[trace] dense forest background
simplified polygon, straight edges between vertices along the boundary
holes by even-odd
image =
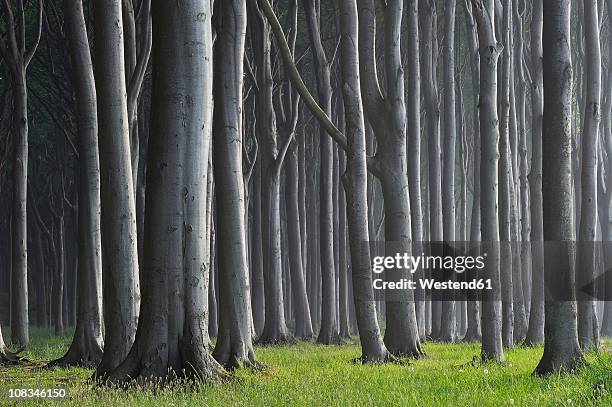
[[[583,351],[598,350],[601,336],[612,336],[612,266],[611,185],[612,151],[612,1],[522,0],[338,0],[218,0],[160,1],[3,0],[0,6],[0,278],[1,361],[19,361],[4,345],[5,340],[15,350],[28,347],[30,326],[52,328],[57,336],[76,330],[69,353],[50,364],[97,366],[97,376],[123,380],[166,376],[168,370],[207,377],[244,366],[261,367],[252,344],[282,344],[313,340],[330,346],[358,334],[365,364],[424,357],[424,342],[482,342],[482,359],[504,361],[504,349],[547,343],[539,374],[581,365]],[[368,241],[410,242],[415,253],[425,241],[488,242],[493,248],[485,274],[495,285],[493,297],[432,300],[430,291],[405,292],[400,301],[374,295]],[[576,293],[574,281],[598,283],[587,298]],[[562,294],[544,300],[552,283]],[[210,338],[217,338],[211,355],[208,349]],[[562,243],[547,250],[543,241]]]

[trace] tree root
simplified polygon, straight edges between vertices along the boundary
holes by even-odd
[[[578,370],[587,365],[587,363],[584,357],[581,353],[577,352],[575,354],[569,355],[560,355],[560,357],[550,357],[545,354],[533,373],[534,376],[545,376],[556,373],[574,373]]]
[[[17,365],[27,363],[28,359],[24,357],[20,357],[19,354],[25,349],[21,349],[13,353],[6,348],[0,350],[0,366],[13,365]]]
[[[406,366],[412,364],[408,359],[404,358],[397,357],[387,351],[387,354],[383,356],[374,358],[365,358],[363,355],[360,357],[352,359],[352,364],[356,365],[360,364],[365,365],[369,365],[373,366],[375,365],[390,364],[394,364],[402,366]]]
[[[290,333],[284,333],[286,334],[281,334],[273,336],[267,335],[263,335],[258,338],[255,343],[258,345],[268,346],[271,345],[291,345],[297,343],[296,339]]]

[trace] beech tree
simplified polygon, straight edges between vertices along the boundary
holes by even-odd
[[[498,180],[499,142],[500,136],[498,123],[497,98],[497,62],[504,46],[497,41],[495,34],[494,7],[493,1],[472,0],[473,9],[478,28],[480,60],[480,126],[481,148],[481,214],[482,240],[490,249],[485,270],[486,276],[492,280],[493,292],[483,294],[482,311],[482,360],[489,360],[504,361],[504,356],[502,345],[502,315],[500,289],[500,251],[499,244],[500,238],[498,208]]]
[[[376,39],[376,9],[373,0],[358,0],[359,20],[360,72],[365,111],[377,137],[379,147],[376,158],[372,162],[371,168],[381,182],[384,199],[385,217],[385,238],[387,242],[400,242],[409,247],[412,241],[407,157],[406,150],[406,111],[404,89],[404,77],[401,56],[400,36],[403,7],[403,1],[389,1],[384,9],[384,38],[385,48],[384,69],[387,85],[384,94],[380,86],[376,65],[375,43]],[[424,355],[419,338],[414,301],[414,293],[409,289],[401,296],[385,303],[386,326],[385,335],[385,343],[391,354],[418,358]],[[401,269],[399,275],[406,277]]]
[[[265,300],[265,324],[257,342],[269,344],[288,342],[294,340],[286,325],[282,275],[281,231],[280,208],[280,174],[288,148],[292,139],[287,137],[279,147],[276,119],[273,102],[273,89],[274,85],[272,76],[270,27],[260,10],[256,0],[247,0],[249,20],[252,23],[250,33],[257,72],[256,76],[258,87],[256,104],[257,126],[256,130],[259,140],[260,173],[262,178],[261,205],[263,256],[263,269]]]
[[[36,29],[32,43],[28,49],[26,42],[26,6],[22,0],[13,1],[5,0],[1,6],[6,33],[0,33],[0,55],[7,65],[12,84],[13,108],[12,127],[14,151],[13,156],[13,219],[11,227],[12,233],[11,288],[11,341],[21,348],[25,348],[29,342],[28,291],[27,205],[28,175],[28,137],[29,127],[28,104],[27,70],[37,50],[41,38],[43,19],[43,0],[36,2],[38,7]]]
[[[531,170],[529,177],[530,187],[531,235],[532,266],[531,303],[529,318],[528,330],[526,335],[525,344],[531,345],[543,342],[544,338],[544,284],[543,241],[542,174],[542,139],[543,101],[543,66],[542,62],[543,54],[542,43],[543,11],[543,0],[533,0],[531,31],[531,54],[532,60],[531,73],[532,85],[531,90],[532,124],[531,133],[532,147]]]
[[[477,242],[481,239],[480,188],[480,144],[481,140],[479,130],[479,91],[480,69],[480,60],[478,44],[478,33],[471,0],[464,0],[464,11],[470,58],[473,103],[472,110],[473,119],[471,128],[473,145],[473,179],[472,207],[470,219],[470,223],[469,240],[473,243]],[[480,303],[477,299],[473,299],[467,302],[467,316],[468,324],[467,331],[463,339],[464,341],[469,342],[479,341],[481,337],[480,310]]]
[[[97,1],[93,2],[95,38],[102,39],[95,42],[95,75],[98,109],[99,131],[98,135],[101,177],[102,266],[103,274],[104,354],[95,374],[100,377],[106,376],[125,358],[133,342],[137,325],[139,301],[139,287],[138,262],[136,246],[136,220],[130,156],[130,152],[122,29],[121,2],[114,0],[110,2]]]
[[[298,142],[292,141],[289,147],[286,166],[286,183],[285,187],[287,220],[287,237],[289,242],[290,280],[294,305],[295,337],[304,340],[308,340],[314,336],[310,312],[309,299],[307,295],[303,259],[305,247],[303,243],[304,238],[300,224],[306,213],[300,213],[299,180]],[[283,93],[279,94],[281,115],[280,126],[285,136],[290,139],[297,140],[296,133],[300,114],[299,113],[300,96],[293,88],[287,74],[283,80]],[[294,56],[298,30],[298,9],[297,0],[292,0],[288,6],[287,21],[291,51]]]
[[[134,344],[129,353],[117,368],[111,371],[108,378],[114,382],[143,381],[157,378],[166,379],[185,376],[205,380],[224,374],[222,368],[208,352],[208,267],[205,248],[210,238],[206,215],[208,164],[212,127],[213,42],[210,1],[192,0],[179,4],[168,2],[152,2],[154,64],[151,124],[147,171],[147,199],[145,207],[145,237],[143,255],[143,304]]]
[[[444,156],[443,179],[443,240],[447,242],[455,242],[456,238],[455,175],[455,162],[457,133],[456,128],[457,124],[455,102],[456,104],[455,63],[455,25],[456,1],[448,1],[445,6],[444,27],[445,31],[443,59],[444,69]],[[446,342],[455,342],[457,334],[455,330],[456,321],[455,300],[449,300],[442,303],[440,339]]]
[[[335,275],[333,231],[333,204],[332,200],[333,178],[333,149],[332,140],[328,137],[324,128],[322,128],[320,138],[320,155],[321,159],[320,180],[320,236],[319,234],[322,284],[322,300],[321,325],[317,342],[326,344],[339,343],[339,333],[337,324],[336,303]],[[320,14],[314,0],[303,0],[304,7],[308,25],[315,69],[315,74],[320,105],[328,117],[331,117],[332,101],[331,74],[329,62],[321,40],[320,26]]]
[[[219,332],[213,356],[222,365],[229,369],[237,368],[246,365],[257,366],[257,361],[253,350],[252,337],[251,306],[245,220],[245,192],[242,163],[243,141],[242,123],[243,65],[247,14],[245,0],[235,0],[217,4],[215,25],[216,31],[214,79],[214,94],[215,98],[213,138],[217,227],[224,232],[217,240],[219,261]]]
[[[545,261],[544,265],[545,285],[549,287],[558,287],[557,292],[566,298],[546,298],[545,309],[545,328],[544,353],[535,371],[538,375],[548,374],[562,370],[571,370],[582,364],[583,358],[578,339],[576,314],[577,310],[573,285],[575,261],[575,250],[570,243],[573,239],[573,215],[571,199],[571,154],[572,92],[573,76],[572,72],[570,22],[571,5],[569,0],[543,0],[543,77],[544,105],[542,142],[543,150],[543,221],[544,241],[555,242],[563,246],[557,251],[549,245],[544,246]]]
[[[95,82],[86,26],[81,0],[65,0],[63,4],[72,63],[76,98],[79,138],[80,183],[79,188],[79,238],[78,313],[75,333],[71,346],[63,357],[50,363],[51,366],[71,366],[75,365],[96,367],[100,360],[103,352],[102,309],[102,258],[100,213],[101,209],[100,196],[100,170],[98,140],[98,123]]]
[[[597,194],[598,152],[597,152],[599,129],[601,118],[601,55],[599,37],[598,0],[591,0],[584,3],[584,17],[586,60],[586,103],[582,137],[581,156],[581,200],[578,239],[580,243],[578,247],[577,259],[578,287],[582,287],[584,283],[589,283],[595,279],[596,250],[592,243],[596,237],[598,199]],[[594,300],[590,298],[584,298],[580,295],[578,306],[578,330],[580,347],[584,350],[597,349],[599,345],[599,323]]]
[[[341,58],[343,79],[342,89],[344,96],[347,142],[347,168],[343,180],[347,195],[347,209],[353,280],[353,290],[357,322],[362,349],[362,363],[375,363],[387,360],[390,356],[382,338],[377,320],[372,285],[372,276],[369,247],[366,243],[369,239],[367,196],[367,171],[366,160],[365,119],[361,96],[361,88],[359,80],[359,45],[357,0],[339,0],[341,36]]]
[[[442,169],[440,131],[440,110],[437,83],[436,65],[438,58],[437,21],[437,11],[436,2],[432,0],[420,0],[419,7],[422,47],[421,69],[423,100],[426,119],[424,129],[424,133],[427,138],[427,148],[429,203],[429,240],[433,242],[443,241],[442,184]],[[431,301],[431,336],[436,339],[440,337],[442,304],[438,301]]]

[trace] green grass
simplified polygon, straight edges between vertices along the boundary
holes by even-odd
[[[259,359],[269,366],[268,370],[258,372],[243,370],[236,373],[235,378],[217,385],[201,385],[194,389],[139,389],[123,390],[95,387],[87,381],[92,372],[86,369],[67,369],[47,370],[36,365],[18,367],[0,368],[0,388],[17,388],[66,386],[72,398],[60,404],[84,407],[92,405],[121,406],[178,406],[203,405],[222,406],[245,405],[343,405],[411,405],[420,406],[443,405],[467,406],[544,405],[556,406],[595,405],[612,406],[612,342],[606,342],[601,353],[587,355],[588,365],[577,373],[540,378],[531,375],[542,354],[542,348],[517,348],[506,352],[507,361],[504,365],[472,363],[472,359],[479,354],[479,346],[467,344],[425,344],[428,358],[400,365],[363,366],[351,364],[352,359],[360,356],[358,344],[352,342],[342,346],[320,346],[309,342],[283,347],[263,347],[255,349]],[[61,355],[69,343],[69,337],[56,338],[37,332],[26,355],[33,360],[47,360]],[[0,405],[6,402],[6,389],[0,396]]]

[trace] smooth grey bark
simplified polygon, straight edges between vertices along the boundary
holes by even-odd
[[[532,81],[531,94],[531,118],[532,122],[531,131],[531,169],[529,177],[530,195],[531,234],[532,272],[531,296],[528,329],[524,343],[528,346],[544,342],[544,269],[543,246],[542,169],[542,144],[543,96],[543,69],[542,60],[543,56],[542,41],[543,13],[543,0],[534,0],[533,4],[531,24],[531,77]]]
[[[456,238],[455,170],[456,143],[457,135],[455,73],[455,25],[456,1],[448,1],[445,5],[444,27],[445,31],[443,49],[444,107],[444,143],[443,190],[442,199],[443,211],[443,240],[447,242],[454,242]],[[457,339],[456,324],[456,304],[454,300],[442,302],[440,334],[440,340],[444,342],[453,342]]]
[[[2,332],[0,326],[0,366],[15,364],[19,363],[22,359],[16,354],[11,352],[6,345],[3,338]]]
[[[214,181],[213,177],[207,177],[207,224],[210,231],[209,236],[210,242],[207,246],[207,253],[205,253],[205,262],[210,263],[209,272],[208,299],[209,309],[208,327],[209,337],[217,337],[219,329],[219,304],[217,292],[218,282],[218,267],[216,267],[216,234],[215,223],[213,214],[214,202]],[[212,164],[211,150],[209,157],[208,170],[210,175],[213,171]]]
[[[95,75],[98,107],[99,133],[98,137],[101,173],[103,298],[104,330],[104,354],[96,372],[97,377],[105,377],[126,357],[133,343],[136,331],[140,298],[138,261],[136,243],[137,236],[136,227],[135,199],[132,177],[125,77],[121,4],[120,0],[104,1],[94,1],[94,29],[97,40],[94,45],[95,61]]]
[[[544,108],[542,141],[543,149],[543,220],[544,240],[554,242],[571,242],[574,238],[573,233],[573,223],[571,171],[572,75],[570,21],[571,11],[570,0],[543,0],[543,72]],[[564,370],[570,371],[581,365],[584,361],[578,340],[575,299],[563,300],[548,298],[545,304],[545,333],[544,354],[535,370],[535,374],[542,375]],[[549,252],[550,246],[544,246],[545,260],[556,256],[554,267],[550,261],[545,261],[545,284],[561,288],[564,294],[573,297],[574,283],[573,275],[575,252],[568,243],[568,250],[557,250],[553,253]]]
[[[601,56],[598,17],[598,0],[589,0],[584,2],[585,57],[586,71],[585,85],[586,89],[586,101],[582,134],[581,159],[581,200],[578,239],[577,268],[579,287],[595,280],[596,257],[595,246],[590,242],[594,242],[596,237],[598,196],[597,198],[598,146],[599,127],[601,119]],[[599,323],[594,300],[589,298],[579,298],[578,305],[578,338],[582,350],[588,351],[599,348]]]
[[[257,67],[257,76],[258,90],[256,103],[257,125],[256,133],[258,138],[262,181],[261,200],[264,284],[265,298],[265,320],[263,330],[257,342],[268,344],[288,342],[294,340],[286,325],[282,275],[281,231],[280,208],[280,173],[291,138],[286,138],[282,147],[278,147],[276,117],[273,105],[273,80],[272,75],[270,26],[262,14],[256,0],[248,0],[249,21],[251,25],[250,34],[253,46],[254,60]]]
[[[337,157],[337,166],[334,164],[334,184],[338,183],[334,187],[337,197],[337,203],[336,207],[337,213],[337,228],[336,225],[337,238],[336,247],[338,254],[337,270],[338,278],[338,316],[339,334],[341,338],[350,338],[349,303],[349,287],[348,285],[349,273],[348,255],[347,250],[346,197],[345,189],[341,186],[343,174],[346,172],[346,158],[345,151],[340,147],[335,144],[335,160]],[[339,130],[346,135],[346,126],[343,100],[340,96],[337,101],[337,119]]]
[[[43,0],[38,1],[36,32],[30,49],[26,49],[26,12],[23,1],[16,1],[16,15],[14,14],[12,2],[6,0],[1,7],[6,33],[0,33],[0,55],[7,65],[12,84],[13,108],[12,122],[13,146],[13,182],[11,242],[12,240],[10,317],[11,327],[11,342],[21,348],[25,348],[29,342],[28,291],[27,204],[28,176],[28,135],[29,131],[27,73],[28,67],[37,49],[41,37],[43,14]]]
[[[491,248],[485,270],[485,276],[491,279],[494,291],[483,295],[482,310],[482,345],[481,356],[483,360],[504,361],[504,356],[502,342],[502,311],[500,299],[500,259],[499,244],[500,238],[498,208],[498,164],[500,152],[499,147],[500,136],[497,103],[497,62],[504,47],[496,40],[494,20],[494,4],[489,0],[472,0],[472,5],[478,28],[480,63],[480,125],[481,147],[481,215],[482,241]]]
[[[264,273],[263,266],[263,252],[262,199],[262,161],[259,154],[254,164],[252,186],[252,192],[250,198],[252,203],[251,210],[252,225],[249,229],[251,236],[250,254],[251,256],[251,297],[253,317],[254,329],[256,336],[259,336],[263,330],[265,319]]]
[[[350,275],[350,260],[348,252],[347,239],[347,212],[346,193],[340,184],[339,195],[339,211],[338,215],[339,221],[339,226],[338,230],[339,236],[339,315],[339,331],[341,338],[350,338],[351,334],[350,307],[350,299],[352,298],[349,287]],[[342,182],[342,177],[346,170],[346,156],[344,151],[338,148],[339,158],[339,182]],[[345,125],[342,133],[346,133]],[[344,123],[344,113],[342,119]]]
[[[603,163],[604,169],[604,174],[609,174],[612,170],[612,69],[608,68],[604,98],[605,102],[603,110],[604,114],[604,130],[602,143],[605,147],[606,156],[607,160]],[[612,184],[608,175],[607,180],[604,184],[606,192],[602,203],[599,207],[602,214],[599,221],[602,225],[602,241],[612,241],[612,228],[610,225],[610,205],[612,201]],[[601,335],[604,336],[612,337],[612,301],[606,301],[604,304],[604,312],[602,318],[602,324]],[[612,273],[606,273],[604,292],[608,295],[612,290]],[[604,266],[604,270],[609,270],[612,265],[612,257],[607,251],[604,255],[605,261]],[[612,15],[612,0],[607,0],[606,5],[608,16]],[[612,55],[612,41],[608,41],[608,55]]]
[[[502,57],[501,81],[498,94],[499,94],[498,106],[500,106],[500,132],[499,149],[500,153],[499,166],[499,207],[500,245],[500,276],[502,307],[502,338],[504,347],[511,347],[513,343],[514,314],[513,305],[513,260],[511,243],[512,239],[512,186],[513,182],[511,142],[510,138],[511,128],[511,89],[513,85],[512,54],[512,0],[505,0],[503,6],[503,23],[502,34],[504,47]]]
[[[383,341],[377,319],[372,282],[372,275],[368,242],[369,240],[367,186],[366,146],[364,115],[359,78],[359,47],[357,0],[339,0],[341,40],[342,87],[348,144],[346,172],[343,177],[347,203],[348,235],[351,257],[353,294],[357,323],[362,350],[361,363],[379,363],[387,360],[390,356]]]
[[[373,0],[358,0],[359,14],[359,43],[361,82],[366,114],[374,130],[378,143],[378,151],[371,168],[380,181],[383,193],[385,220],[385,241],[390,242],[400,242],[409,250],[411,245],[411,222],[406,137],[406,112],[404,86],[404,75],[401,57],[401,25],[403,10],[403,1],[395,0],[388,2],[384,11],[384,68],[386,83],[384,94],[380,86],[376,66],[375,44],[376,40],[376,9]],[[414,293],[407,289],[400,297],[386,302],[385,307],[386,322],[385,343],[389,351],[396,356],[405,356],[418,358],[424,355],[419,338],[414,301]],[[408,277],[405,271],[399,270],[398,278]]]
[[[322,283],[321,324],[317,342],[325,344],[332,344],[339,343],[339,333],[337,325],[337,302],[335,284],[336,268],[334,262],[334,235],[333,186],[333,148],[332,141],[326,133],[325,129],[321,126],[320,133],[320,221],[320,254]],[[314,0],[304,0],[303,2],[313,56],[314,68],[318,94],[319,104],[328,117],[331,117],[332,99],[331,76],[330,65],[322,42],[320,28],[320,12]]]
[[[299,175],[298,142],[291,142],[286,160],[285,194],[289,268],[291,292],[295,306],[293,310],[295,325],[295,337],[302,340],[309,340],[314,336],[304,274],[303,249],[301,227],[302,217],[306,214],[300,214],[299,191]],[[300,97],[294,89],[288,77],[284,79],[282,97],[279,92],[280,105],[278,109],[282,112],[279,126],[287,138],[295,139],[299,115],[299,107]],[[288,6],[287,21],[289,37],[288,41],[292,55],[294,55],[298,29],[298,9],[297,0],[291,0]]]
[[[470,0],[464,0],[464,10],[466,26],[472,83],[472,94],[473,102],[472,107],[473,121],[472,125],[473,157],[473,190],[472,207],[470,221],[469,241],[476,242],[481,239],[480,189],[480,148],[479,113],[479,100],[480,58],[478,48],[478,35],[472,7]],[[480,302],[475,300],[467,301],[467,331],[463,339],[466,342],[476,342],[481,340]]]
[[[258,366],[253,348],[251,326],[251,306],[247,250],[245,212],[245,190],[243,172],[243,122],[242,118],[243,104],[243,66],[247,19],[246,0],[233,0],[219,3],[215,13],[216,37],[214,59],[214,83],[213,154],[217,223],[217,227],[224,233],[219,233],[217,241],[218,252],[219,302],[219,332],[213,356],[221,365],[230,370],[247,366]]]
[[[265,0],[261,0],[262,10],[270,23],[280,49],[283,60],[292,73],[291,80],[311,111],[325,128],[330,130],[330,135],[345,149],[347,145],[344,136],[333,124],[328,117],[317,104],[306,88],[297,71],[280,25],[269,3]],[[376,312],[373,300],[369,256],[368,259],[354,263],[353,282],[355,297],[357,299],[360,292],[363,292],[367,304],[364,310],[362,321],[368,321],[377,325]],[[371,355],[382,355],[377,350],[376,340],[380,345],[380,334],[376,335],[375,329],[369,329],[367,333],[368,343],[368,349],[372,349]],[[367,189],[362,180],[355,183],[361,185],[360,189],[361,203],[365,200],[366,205],[360,207],[360,216],[355,218],[360,220],[367,219]],[[365,240],[351,238],[351,252],[352,256],[356,253],[353,249],[356,242],[360,244]],[[351,192],[347,192],[348,209],[359,206],[351,204]],[[357,266],[367,267],[367,272],[357,273]],[[362,147],[355,151],[363,150],[363,156],[365,160],[365,140]],[[357,72],[359,65],[357,61],[353,67],[353,72]],[[367,332],[360,331],[360,336],[363,341]],[[351,223],[349,223],[349,236],[353,236],[351,230]],[[361,179],[368,179],[364,170],[363,175]],[[368,230],[367,223],[361,233]],[[356,309],[360,307],[356,301],[355,305]],[[347,117],[347,129],[350,121]],[[353,218],[349,211],[349,220]],[[358,47],[356,41],[353,47]],[[351,110],[347,106],[347,113]],[[358,81],[353,78],[354,84]],[[351,99],[345,97],[345,101]],[[367,235],[361,234],[367,239]]]
[[[436,242],[443,241],[442,174],[442,166],[440,134],[440,113],[436,71],[438,47],[437,30],[437,19],[436,2],[432,0],[420,0],[420,8],[422,48],[421,70],[423,99],[426,121],[424,130],[428,143],[428,173],[429,205],[429,240]],[[437,340],[440,336],[441,316],[441,303],[437,301],[431,301],[432,319],[431,337]]]
[[[124,47],[126,66],[126,78],[128,113],[133,181],[136,195],[137,221],[137,242],[139,258],[139,264],[142,260],[144,225],[144,213],[147,143],[148,131],[142,131],[139,127],[139,103],[142,87],[147,69],[152,47],[151,18],[151,0],[143,0],[136,11],[134,7],[134,0],[122,0],[122,14],[124,25]]]
[[[414,243],[413,249],[416,254],[421,252],[421,243],[424,239],[423,225],[424,221],[422,206],[421,175],[421,97],[420,47],[419,24],[419,0],[412,0],[407,2],[406,19],[407,33],[406,44],[407,52],[406,113],[408,125],[406,134],[407,138],[407,152],[411,217],[412,239]],[[424,340],[426,336],[425,327],[425,311],[424,290],[418,289],[415,293],[415,306],[420,339]]]
[[[211,3],[205,0],[192,0],[181,3],[155,1],[152,5],[155,67],[154,65],[150,141],[148,157],[147,186],[143,275],[143,296],[142,311],[134,344],[128,356],[111,374],[109,379],[116,382],[166,380],[178,377],[207,381],[224,374],[222,368],[208,352],[208,267],[206,253],[210,235],[206,221],[208,162],[212,126],[213,42],[211,23]]]
[[[72,342],[66,354],[62,357],[49,363],[50,366],[80,366],[95,367],[100,362],[103,352],[102,307],[102,257],[101,234],[100,171],[98,140],[97,102],[92,62],[83,10],[82,0],[64,0],[63,4],[64,8],[65,24],[72,64],[77,112],[77,124],[79,148],[79,194],[78,217],[79,236],[77,313],[76,328]]]
[[[290,264],[291,285],[294,303],[295,327],[295,337],[302,340],[306,340],[310,339],[314,336],[310,312],[310,307],[306,289],[304,274],[302,254],[302,236],[300,232],[300,220],[298,194],[298,167],[297,146],[293,142],[293,149],[288,153],[290,154],[286,169],[287,176],[286,181],[286,200],[288,219],[289,258]]]
[[[515,274],[513,278],[514,284],[513,294],[514,304],[514,343],[522,343],[525,339],[528,327],[527,319],[528,285],[527,278],[530,274],[531,264],[531,252],[529,242],[531,234],[531,224],[529,204],[528,161],[526,118],[526,84],[524,64],[524,40],[523,29],[525,21],[525,2],[515,1],[514,12],[515,45],[514,60],[514,70],[516,74],[515,91],[515,106],[517,121],[517,137],[516,166],[515,181],[517,197],[517,240],[521,243],[514,246],[517,266],[514,270]]]

